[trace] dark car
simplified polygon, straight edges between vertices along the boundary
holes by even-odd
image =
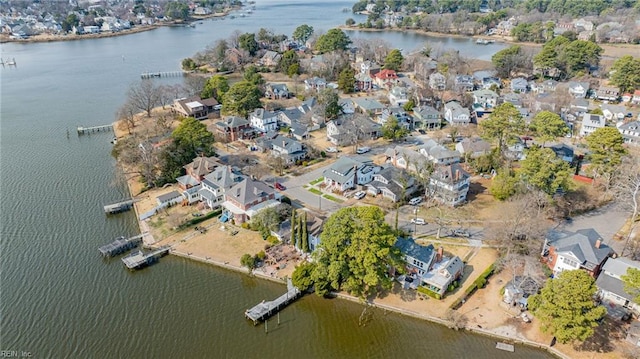
[[[277,182],[276,181],[275,185],[274,185],[277,190],[283,191],[287,188],[281,184]]]
[[[419,133],[424,135],[425,133],[426,135],[426,131],[422,129],[419,129],[418,131]]]

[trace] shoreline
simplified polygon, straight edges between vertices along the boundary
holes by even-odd
[[[463,38],[480,39],[493,40],[497,43],[504,43],[510,45],[514,45],[531,48],[542,48],[544,43],[523,42],[515,41],[512,37],[481,35],[472,35],[452,34],[435,32],[418,29],[386,28],[382,29],[368,28],[362,28],[355,26],[340,25],[338,28],[344,31],[382,32],[386,31],[414,33],[431,37],[444,38]],[[640,45],[630,44],[620,44],[596,43],[603,49],[602,58],[618,58],[625,55],[635,56],[640,49]]]
[[[223,18],[229,15],[231,11],[240,9],[243,7],[234,7],[219,13],[215,13],[191,18],[187,21],[167,23],[158,23],[150,25],[138,25],[132,28],[116,32],[102,32],[95,34],[39,34],[23,39],[11,39],[7,34],[0,35],[0,44],[5,43],[22,43],[26,44],[33,43],[46,43],[64,41],[73,41],[89,39],[96,39],[123,36],[153,30],[164,27],[188,26],[193,23],[214,18]]]

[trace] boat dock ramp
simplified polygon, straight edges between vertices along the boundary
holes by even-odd
[[[77,131],[78,135],[89,134],[95,132],[108,132],[113,131],[113,124],[109,124],[107,125],[102,125],[89,127],[85,127],[81,126],[77,127]]]
[[[128,238],[122,236],[118,238],[112,242],[106,245],[99,247],[99,251],[103,257],[113,257],[123,253],[138,246],[142,242],[142,238],[148,233],[144,233],[139,235]]]
[[[169,253],[170,248],[169,246],[165,246],[150,252],[145,253],[140,250],[138,250],[125,257],[122,258],[122,261],[127,268],[131,270],[140,269],[152,264],[158,261],[162,257]]]
[[[104,206],[104,212],[107,214],[114,214],[124,212],[130,210],[133,206],[133,204],[137,201],[133,199],[128,199]]]
[[[272,301],[263,301],[252,308],[245,311],[245,317],[253,321],[254,325],[258,325],[258,322],[266,320],[271,316],[279,312],[283,308],[301,296],[302,294],[298,288],[293,285],[290,279],[287,279],[287,292],[281,296]]]
[[[141,78],[144,79],[158,78],[167,77],[180,77],[185,76],[185,72],[183,71],[169,71],[167,72],[146,72],[141,74]]]

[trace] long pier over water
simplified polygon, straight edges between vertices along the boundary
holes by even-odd
[[[263,301],[252,308],[245,311],[245,316],[254,322],[254,326],[258,324],[258,322],[263,321],[275,314],[292,302],[301,296],[300,290],[292,284],[291,279],[287,279],[287,292],[281,296],[272,301]]]

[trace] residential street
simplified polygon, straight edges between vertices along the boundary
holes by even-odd
[[[614,203],[580,216],[573,217],[570,222],[566,222],[557,228],[571,231],[575,231],[580,229],[593,228],[602,236],[606,244],[612,247],[617,253],[621,253],[624,243],[623,241],[614,240],[613,237],[624,224],[629,215],[615,203]]]
[[[288,198],[292,199],[292,203],[298,202],[302,205],[322,211],[332,212],[337,210],[343,206],[341,204],[321,197],[311,192],[303,186],[323,176],[322,173],[329,165],[314,170],[297,177],[276,177],[277,181],[285,186],[286,190],[282,191]]]

